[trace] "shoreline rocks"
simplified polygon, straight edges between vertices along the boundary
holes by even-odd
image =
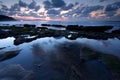
[[[76,25],[68,25],[66,28],[65,26],[66,30],[58,30],[50,29],[46,27],[44,27],[45,26],[53,26],[51,25],[53,24],[49,25],[51,24],[40,24],[43,25],[43,27],[35,27],[36,26],[32,25],[25,24],[24,27],[0,27],[0,31],[1,35],[0,33],[0,38],[4,38],[12,36],[15,37],[14,44],[17,45],[21,44],[25,42],[30,42],[38,38],[47,37],[66,37],[67,39],[74,40],[78,38],[82,38],[80,37],[84,38],[95,39],[99,39],[106,40],[110,38],[115,38],[115,37],[119,39],[120,39],[120,29],[116,30],[114,30],[111,32],[105,32],[112,29],[114,27],[112,26],[84,26],[80,25],[82,26]],[[37,37],[30,38],[26,38],[23,36],[21,35],[25,35],[27,34],[31,36],[35,36]],[[57,26],[61,27],[65,27],[62,25],[53,25],[54,26],[59,27]],[[2,29],[6,29],[9,31],[5,32],[7,31],[1,31]]]

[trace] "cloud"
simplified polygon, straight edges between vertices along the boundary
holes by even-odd
[[[115,16],[120,16],[120,9],[118,9],[114,15]]]
[[[3,2],[0,6],[0,14],[10,15],[11,16],[18,15],[19,17],[30,16],[37,18],[39,17],[48,19],[46,18],[52,19],[50,18],[56,19],[54,18],[59,19],[65,18],[64,19],[72,20],[73,18],[73,20],[77,19],[75,20],[83,19],[83,18],[87,20],[89,19],[93,19],[98,18],[96,19],[100,18],[98,19],[104,18],[102,19],[109,18],[113,18],[119,16],[120,18],[120,1],[114,1],[114,4],[112,1],[111,4],[105,3],[106,5],[107,6],[102,6],[105,4],[100,3],[99,5],[95,4],[96,5],[86,5],[88,4],[81,2],[83,1],[79,2],[69,3],[65,2],[65,0],[43,0],[43,4],[40,4],[43,6],[38,5],[36,1],[37,0],[32,0],[32,2],[28,3],[27,3],[22,0],[18,0],[18,2],[13,4],[14,5],[10,6],[10,8],[6,6],[8,5],[2,5],[4,4]],[[105,2],[110,1],[108,0],[98,0],[95,2]]]
[[[48,0],[43,2],[45,10],[46,9],[47,10],[53,8],[62,8],[66,9],[72,6],[70,3],[67,7],[66,4],[64,1],[65,0],[52,0],[50,1]]]
[[[102,18],[106,17],[106,14],[103,13],[103,10],[96,10],[98,11],[93,11],[90,13],[90,17],[93,18]]]
[[[49,9],[47,12],[47,16],[51,18],[51,19],[54,18],[54,19],[57,18],[61,18],[60,15],[60,11],[58,10],[53,9]]]
[[[68,10],[73,8],[75,6],[71,3],[67,5],[63,7],[62,6],[62,10]]]
[[[19,13],[18,16],[29,16],[29,14],[24,14],[26,13],[23,14]]]
[[[59,15],[60,13],[60,11],[53,9],[49,10],[48,9],[47,14]]]
[[[9,9],[6,5],[1,4],[0,7],[0,14],[3,15],[8,15]]]
[[[99,0],[99,2],[103,2],[107,0]]]
[[[29,13],[30,16],[39,17],[35,12],[31,11]]]
[[[34,9],[36,6],[36,2],[34,0],[28,5],[29,9]]]
[[[4,2],[0,1],[0,4]]]
[[[92,6],[84,7],[80,10],[81,14],[81,16],[86,17],[88,17],[91,12],[94,11],[101,10],[105,7],[103,6],[98,5],[96,6]]]
[[[1,9],[5,10],[9,10],[7,6],[3,5],[1,5]]]
[[[117,2],[110,4],[106,6],[105,11],[106,16],[107,14],[107,17],[111,17],[115,15],[116,13],[120,8],[120,2]]]
[[[39,4],[38,6],[37,3],[33,0],[28,6],[29,9],[34,9],[32,10],[38,11],[40,8]]]
[[[0,15],[8,15],[8,12],[4,10],[0,10]]]
[[[52,4],[52,6],[56,8],[60,8],[66,5],[66,3],[62,0],[51,0]]]
[[[19,3],[18,3],[20,7],[27,7],[27,4],[24,2],[20,0],[19,1]]]
[[[120,7],[120,2],[115,2],[115,3],[107,5],[106,9],[104,10],[107,11],[115,11],[119,9]]]
[[[19,4],[15,4],[11,6],[10,10],[11,12],[14,11],[20,11],[20,7]]]
[[[49,1],[44,1],[43,4],[44,4],[44,8],[47,10],[51,8],[52,8],[52,3]]]
[[[35,9],[35,11],[38,11],[40,8],[40,6],[36,6]]]
[[[8,15],[12,15],[19,14],[19,12],[17,11],[12,11],[8,13]]]

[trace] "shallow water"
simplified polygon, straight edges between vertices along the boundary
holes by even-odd
[[[81,49],[84,47],[86,47],[94,49],[94,50],[102,52],[106,54],[111,54],[116,56],[120,58],[120,40],[117,39],[117,38],[105,40],[98,40],[83,38],[79,38],[75,40],[69,40],[63,37],[59,38],[50,37],[40,38],[31,42],[27,43],[19,44],[21,45],[16,46],[13,44],[14,38],[12,37],[7,37],[9,38],[1,39],[0,40],[0,48],[5,47],[4,49],[0,50],[0,54],[1,53],[8,51],[15,50],[21,50],[21,52],[16,56],[10,59],[0,62],[0,67],[3,66],[11,64],[19,64],[24,68],[28,70],[31,70],[35,72],[35,80],[40,80],[38,79],[47,80],[66,80],[69,75],[70,68],[68,67],[72,64],[73,65],[79,64]],[[72,56],[74,53],[74,56],[69,58],[67,55]]]
[[[75,40],[69,40],[64,37],[48,37],[40,38],[28,43],[24,43],[17,46],[13,44],[15,39],[14,37],[7,37],[9,38],[0,39],[0,54],[3,54],[8,51],[21,50],[19,54],[18,55],[0,62],[0,68],[1,68],[7,65],[19,64],[20,65],[27,70],[32,70],[34,73],[35,78],[34,80],[76,80],[80,80],[79,78],[77,79],[73,77],[75,77],[73,71],[70,69],[74,67],[72,66],[79,65],[80,59],[80,54],[82,53],[81,49],[85,47],[90,48],[96,51],[102,52],[102,54],[111,54],[117,56],[119,59],[120,57],[120,40],[116,38],[105,40],[99,40],[83,38],[78,38]],[[10,22],[0,22],[0,26],[5,25],[11,25],[18,24],[16,25],[27,24],[34,24],[38,26],[38,27],[41,26],[42,23],[59,24],[66,25],[71,24],[75,24],[89,26],[93,26],[108,25],[118,27],[120,27],[120,23],[118,22],[86,22],[57,22],[39,21],[17,21],[14,21]],[[88,68],[94,69],[92,68],[96,68],[96,71],[90,72],[91,76],[94,76],[95,78],[94,74],[98,75],[95,73],[100,71],[98,70],[104,70],[100,72],[99,75],[105,72],[106,72],[106,76],[111,75],[108,71],[107,73],[105,66],[100,63],[97,61],[88,61],[83,65],[79,66],[81,69],[84,68],[85,64]],[[85,72],[85,68],[83,71],[83,74],[87,75],[89,77]],[[108,76],[108,79],[104,79],[106,80],[110,80]],[[96,79],[98,80],[99,79],[101,80],[101,78]],[[84,79],[82,80],[86,80],[88,79]],[[97,67],[100,66],[102,67]]]

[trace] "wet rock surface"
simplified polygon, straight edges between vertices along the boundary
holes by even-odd
[[[15,65],[8,65],[3,68],[0,68],[0,80],[34,80],[33,77],[33,72],[32,71],[28,71],[24,69],[21,65],[17,64]]]
[[[105,32],[112,29],[114,27],[112,26],[85,26],[73,25],[69,25],[66,27],[62,25],[52,24],[42,24],[40,25],[44,27],[37,27],[34,25],[24,24],[23,27],[18,27],[14,26],[13,28],[13,26],[5,27],[6,26],[0,27],[0,30],[5,29],[10,30],[8,31],[0,31],[0,38],[4,38],[12,36],[16,38],[14,42],[15,45],[17,45],[21,44],[25,42],[29,42],[34,40],[38,38],[47,37],[66,37],[67,39],[74,40],[81,37],[86,38],[93,39],[106,40],[110,38],[115,38],[115,37],[119,39],[120,39],[119,29],[117,30],[112,30],[114,31],[107,33],[109,32]],[[50,26],[54,26],[58,28],[61,27],[63,27],[67,29],[65,30],[57,30],[46,28]],[[34,38],[26,38],[23,36],[21,38],[21,35],[26,35],[27,34],[31,36],[39,35]]]
[[[0,54],[0,62],[5,60],[10,59],[18,55],[21,50],[17,50],[15,51],[7,51],[3,53]]]

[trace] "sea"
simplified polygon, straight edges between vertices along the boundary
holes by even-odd
[[[90,26],[109,26],[120,27],[120,22],[118,21],[74,21],[76,22],[72,21],[74,22],[70,21],[2,21],[1,23],[0,21],[0,26],[5,25],[9,25],[7,26],[11,25],[15,25],[26,24],[34,24],[38,27],[42,26],[40,25],[43,24],[54,24],[67,25],[77,25]]]

